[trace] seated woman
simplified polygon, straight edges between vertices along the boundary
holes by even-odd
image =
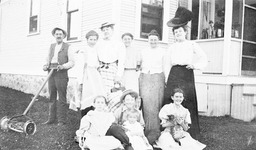
[[[76,131],[76,134],[79,140],[79,146],[83,149],[88,148],[91,150],[110,150],[122,147],[121,143],[114,137],[112,136],[108,136],[107,133],[108,129],[110,128],[112,124],[115,120],[115,118],[112,113],[106,111],[107,102],[105,97],[103,96],[97,96],[94,100],[94,105],[95,109],[88,112],[81,120],[80,126],[79,130]]]
[[[129,112],[129,111],[134,109],[138,111],[139,113],[138,119],[137,121],[144,127],[145,127],[145,123],[143,117],[142,112],[140,107],[142,102],[138,95],[138,93],[132,90],[125,90],[120,98],[121,103],[122,103],[114,112],[114,114],[116,118],[116,123],[120,124],[118,125],[123,125],[124,122],[127,121],[127,116]],[[153,145],[160,135],[160,132],[155,130],[149,130],[149,131],[145,133],[145,135],[147,138],[150,144]],[[124,133],[123,133],[121,134],[126,134]]]

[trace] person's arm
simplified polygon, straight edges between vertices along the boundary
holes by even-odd
[[[68,62],[63,64],[62,67],[63,65],[63,69],[68,69],[72,68],[75,64],[74,51],[72,47],[73,46],[69,46],[68,51]]]

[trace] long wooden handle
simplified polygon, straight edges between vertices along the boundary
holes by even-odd
[[[51,70],[48,75],[46,79],[40,89],[37,93],[33,98],[28,106],[24,112],[23,115],[26,115],[27,114],[29,110],[32,106],[35,101],[44,87],[47,82],[52,74],[54,70],[55,69],[51,69]]]

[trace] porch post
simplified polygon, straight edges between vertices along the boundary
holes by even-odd
[[[232,21],[233,5],[233,1],[231,0],[225,0],[225,17],[224,34],[224,42],[223,59],[223,67],[222,74],[225,76],[229,75],[232,63],[231,65],[230,63],[230,59],[233,59],[229,57],[232,52],[231,47],[231,39]]]

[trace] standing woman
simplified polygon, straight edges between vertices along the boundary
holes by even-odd
[[[141,66],[141,73],[139,79],[139,89],[140,95],[143,101],[143,109],[142,107],[145,123],[145,134],[151,130],[155,130],[160,131],[160,121],[158,115],[159,112],[163,103],[164,90],[165,78],[163,71],[164,71],[164,63],[165,49],[159,47],[159,35],[156,30],[152,30],[149,34],[148,36],[148,40],[149,46],[146,48],[141,50],[140,58]]]
[[[137,92],[139,92],[138,79],[138,74],[136,66],[137,66],[138,54],[139,54],[137,50],[132,46],[133,36],[131,33],[124,33],[122,36],[122,40],[125,46],[126,50],[126,55],[124,67],[124,71],[123,78],[122,82],[126,89],[131,89]]]
[[[123,75],[124,69],[125,53],[125,49],[124,45],[121,41],[120,39],[115,39],[114,36],[114,24],[109,22],[107,22],[102,24],[100,28],[103,34],[103,39],[99,40],[97,47],[98,53],[98,58],[100,62],[101,66],[99,69],[99,71],[102,77],[107,93],[110,93],[112,88],[114,87],[114,83],[117,82],[121,82],[121,79]]]
[[[175,88],[181,88],[186,93],[185,98],[182,104],[184,107],[188,109],[191,115],[192,124],[190,126],[189,132],[193,138],[198,139],[200,131],[199,127],[198,110],[197,100],[196,93],[194,78],[194,70],[204,68],[207,64],[207,59],[206,55],[202,49],[201,49],[197,43],[190,41],[186,39],[187,31],[187,27],[188,29],[187,23],[191,20],[193,15],[192,12],[183,7],[179,7],[176,12],[174,18],[168,21],[167,25],[172,28],[173,34],[174,32],[175,43],[170,46],[168,53],[167,59],[165,66],[165,71],[167,79],[167,85],[165,91],[165,104],[172,102],[171,98],[172,92]],[[196,62],[193,61],[196,59]]]
[[[81,116],[82,116],[86,115],[88,111],[92,109],[93,101],[97,95],[106,95],[106,91],[101,76],[98,71],[99,64],[96,46],[99,37],[98,33],[93,30],[91,30],[86,34],[87,44],[84,49],[79,52],[79,54],[82,58],[82,62],[76,65],[78,65],[79,66],[79,70],[77,80],[78,78],[79,89],[78,89],[81,94],[80,101],[76,103],[78,103],[80,107],[81,111]]]

